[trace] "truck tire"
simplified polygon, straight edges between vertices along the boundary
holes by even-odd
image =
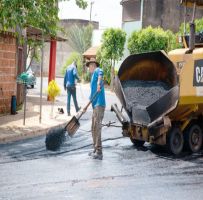
[[[183,148],[184,141],[182,132],[180,130],[178,127],[172,127],[169,131],[167,137],[167,145],[169,152],[175,155],[176,155],[180,154]]]
[[[185,148],[190,150],[190,151],[194,153],[199,151],[200,150],[202,146],[202,142],[203,138],[202,131],[199,125],[195,124],[192,124],[192,125],[188,127],[185,131],[184,135],[185,143]]]
[[[130,138],[131,142],[137,147],[140,147],[144,145],[145,141],[134,139],[131,137]]]

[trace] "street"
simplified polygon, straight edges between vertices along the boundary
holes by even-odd
[[[91,119],[92,109],[90,108],[80,120],[81,125],[79,131],[75,134],[73,138],[68,137],[60,150],[56,152],[47,151],[45,147],[45,135],[31,139],[0,145],[0,200],[32,200],[73,199],[77,200],[90,199],[126,199],[153,200],[162,199],[167,200],[171,199],[198,200],[203,200],[203,151],[193,154],[186,152],[177,157],[171,155],[166,152],[165,148],[145,143],[144,147],[138,148],[134,147],[129,138],[122,137],[122,129],[119,127],[103,127],[102,132],[103,150],[104,156],[103,160],[94,160],[88,157],[88,152],[92,150],[91,125]],[[108,91],[106,92],[107,106],[103,122],[104,125],[110,121],[115,122],[114,125],[120,126],[115,114],[110,111],[110,107],[112,103],[116,103],[120,105],[116,96]],[[84,90],[78,86],[77,89],[79,105],[83,106],[88,102],[89,86]],[[57,100],[57,105],[66,106],[66,92],[62,91],[61,95]],[[28,90],[28,95],[39,95],[39,78],[35,89]],[[59,78],[57,80],[62,90],[63,90],[63,79]],[[45,79],[43,84],[47,85],[47,79]]]

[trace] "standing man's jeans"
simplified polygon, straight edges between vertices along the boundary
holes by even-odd
[[[101,136],[102,120],[103,120],[105,107],[98,106],[93,109],[92,122],[92,135],[93,139],[94,151],[95,152],[98,154],[102,154],[102,147]]]
[[[73,99],[76,112],[78,112],[79,109],[76,97],[76,87],[74,86],[68,86],[67,89],[67,113],[70,114],[70,107],[71,95]]]

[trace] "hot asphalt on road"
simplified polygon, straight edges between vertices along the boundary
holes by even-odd
[[[175,157],[167,153],[164,148],[147,144],[141,148],[135,148],[131,143],[129,138],[123,138],[121,134],[121,128],[111,127],[103,127],[102,134],[104,158],[102,161],[89,158],[87,154],[91,150],[92,144],[91,131],[90,133],[92,111],[88,109],[88,112],[82,117],[80,129],[73,138],[68,138],[60,150],[56,152],[47,151],[44,144],[45,136],[25,140],[8,144],[0,145],[0,200],[28,200],[36,199],[41,200],[64,199],[99,199],[132,199],[147,200],[168,199],[203,200],[203,151],[195,154],[191,154],[187,152],[183,152],[179,157]],[[104,119],[104,123],[110,121],[115,121],[119,124],[114,113],[111,113],[107,108]],[[112,96],[109,101],[115,101],[116,97]]]

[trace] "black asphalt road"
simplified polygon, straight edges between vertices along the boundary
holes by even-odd
[[[86,200],[90,199],[99,200],[115,199],[122,200],[136,199],[141,200],[183,200],[203,200],[203,151],[195,154],[191,154],[187,152],[182,153],[179,157],[175,157],[167,153],[164,148],[147,144],[141,148],[135,148],[131,143],[129,139],[121,137],[121,128],[111,127],[103,127],[102,134],[104,159],[102,161],[89,158],[87,154],[91,149],[92,140],[90,131],[91,121],[91,109],[82,117],[80,129],[73,138],[68,138],[60,151],[54,152],[46,151],[44,142],[46,137],[40,137],[3,145],[0,145],[0,200],[50,200],[63,199]],[[115,113],[111,113],[108,109],[105,114],[104,123],[111,121],[116,121]],[[116,98],[112,96],[110,101],[114,101]],[[115,125],[120,125],[117,121]]]
[[[156,200],[159,199],[169,199],[202,200],[203,196],[203,152],[192,154],[185,152],[180,157],[175,157],[168,154],[165,149],[147,144],[142,148],[138,149],[133,146],[128,138],[121,137],[121,132],[120,128],[110,127],[103,127],[103,146],[104,158],[102,161],[90,159],[87,154],[91,149],[92,139],[89,131],[91,114],[89,111],[81,121],[81,128],[73,138],[68,138],[60,151],[56,152],[47,151],[44,144],[45,136],[4,145],[0,145],[0,200],[11,200],[15,199],[19,200],[36,199],[44,200],[61,199],[135,199],[143,200],[150,199]],[[107,111],[106,118],[115,119],[114,114]]]

